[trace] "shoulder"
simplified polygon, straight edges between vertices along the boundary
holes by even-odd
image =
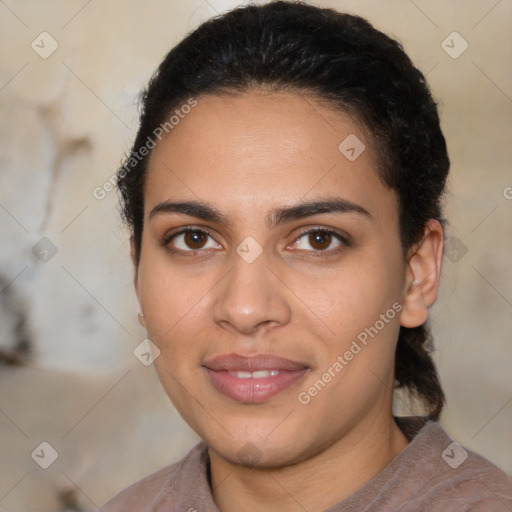
[[[177,495],[178,489],[183,488],[180,484],[181,480],[187,481],[195,476],[205,474],[204,457],[206,450],[206,445],[201,442],[192,448],[186,456],[179,461],[143,478],[126,488],[102,505],[98,510],[102,512],[128,512],[132,511],[143,512],[155,510],[157,505],[170,504],[180,497]]]
[[[453,441],[438,423],[428,421],[416,436],[416,449],[411,451],[415,459],[415,471],[409,474],[409,478],[417,480],[417,493],[410,501],[411,510],[424,510],[423,506],[428,505],[427,509],[432,512],[452,510],[462,512],[468,511],[477,512],[490,510],[508,512],[512,509],[512,479],[503,471],[483,457]]]
[[[441,457],[444,463],[444,470],[437,479],[437,485],[443,492],[439,493],[450,499],[456,498],[465,504],[465,508],[459,510],[470,510],[476,512],[491,510],[496,512],[501,511],[506,512],[512,510],[512,479],[503,471],[488,460],[476,453],[466,449],[459,444],[452,441],[442,452]]]
[[[443,463],[426,491],[425,501],[429,503],[428,512],[444,512],[453,510],[459,512],[485,512],[491,510],[495,512],[510,512],[512,508],[512,479],[488,460],[452,441],[442,455]]]

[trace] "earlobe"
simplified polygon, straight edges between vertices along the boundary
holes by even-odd
[[[134,287],[137,298],[138,304],[138,320],[140,324],[144,327],[146,327],[142,306],[139,294],[138,275],[138,254],[134,239],[132,234],[130,241],[130,248],[131,258],[134,268]]]
[[[130,254],[134,270],[134,287],[138,298],[138,265],[137,250],[133,235],[132,235],[130,239]]]
[[[130,240],[130,255],[132,263],[134,267],[135,273],[135,275],[137,275],[138,263],[138,252],[133,235],[131,235]]]
[[[411,328],[419,326],[425,323],[428,317],[428,312],[437,296],[441,271],[443,251],[443,228],[438,221],[431,219],[426,224],[423,238],[412,250],[407,263],[406,288],[400,322],[402,326]]]

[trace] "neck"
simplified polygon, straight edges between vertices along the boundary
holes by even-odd
[[[358,425],[340,439],[313,456],[293,465],[276,468],[250,468],[233,464],[223,459],[210,448],[211,480],[214,500],[222,512],[236,512],[240,510],[289,512],[301,509],[311,512],[321,512],[349,496],[362,487],[378,474],[409,442],[393,420],[390,416],[376,423],[375,418],[369,418]]]

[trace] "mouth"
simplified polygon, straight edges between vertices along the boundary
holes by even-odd
[[[230,354],[217,357],[203,363],[205,368],[215,389],[225,396],[239,402],[248,404],[261,403],[284,391],[292,386],[311,369],[304,364],[279,357],[274,355],[264,354],[252,356],[243,356],[236,354]]]

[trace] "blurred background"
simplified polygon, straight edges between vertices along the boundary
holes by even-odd
[[[161,390],[152,369],[134,355],[146,334],[138,324],[127,233],[120,223],[116,193],[109,181],[133,140],[138,123],[137,95],[168,50],[203,20],[243,3],[235,0],[52,0],[0,0],[0,511],[28,511],[87,510],[95,507],[129,483],[180,458],[198,441]],[[450,223],[441,294],[432,312],[437,364],[449,402],[441,422],[451,436],[512,474],[512,216],[512,32],[512,2],[508,0],[387,0],[336,0],[309,2],[366,17],[378,28],[400,40],[415,63],[427,76],[438,102],[452,162],[446,210]]]

